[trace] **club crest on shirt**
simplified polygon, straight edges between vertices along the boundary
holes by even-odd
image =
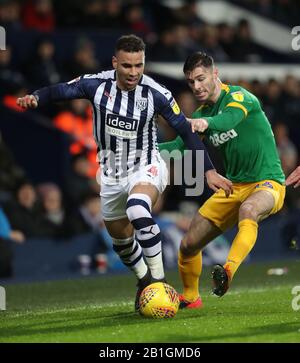
[[[145,110],[146,109],[148,105],[148,101],[147,98],[139,98],[141,99],[137,99],[135,103],[137,109],[141,111]]]
[[[232,92],[231,95],[234,100],[239,102],[243,102],[244,100],[244,94],[240,91],[235,91],[237,92]]]

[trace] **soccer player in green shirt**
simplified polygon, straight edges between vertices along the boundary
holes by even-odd
[[[202,268],[202,258],[201,251],[208,243],[234,225],[238,223],[238,232],[233,242],[225,264],[213,266],[212,276],[214,287],[212,292],[220,297],[225,294],[239,266],[249,253],[256,242],[259,222],[282,208],[285,195],[285,179],[277,152],[274,138],[270,124],[263,111],[257,98],[247,90],[241,87],[223,84],[218,77],[218,70],[215,66],[212,57],[200,52],[196,52],[187,58],[183,69],[187,82],[199,103],[199,108],[193,113],[191,121],[192,131],[202,133],[222,153],[227,178],[233,182],[233,193],[227,198],[223,190],[217,190],[201,207],[192,222],[189,230],[181,243],[180,247],[178,265],[184,288],[183,293],[180,297],[181,307],[194,308],[200,308],[202,303],[199,293],[199,279]],[[183,149],[184,145],[179,136],[175,141],[160,145],[160,149]]]

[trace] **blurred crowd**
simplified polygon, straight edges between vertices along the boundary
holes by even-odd
[[[257,13],[265,17],[267,17],[279,22],[283,23],[289,27],[294,26],[299,24],[300,20],[300,4],[298,0],[233,0],[233,2],[240,6],[244,6],[248,9]]]
[[[105,62],[97,56],[97,45],[87,36],[78,36],[73,53],[63,62],[56,57],[56,44],[50,34],[58,29],[82,27],[86,28],[109,29],[137,33],[143,36],[148,45],[147,60],[183,62],[188,54],[200,49],[213,56],[216,62],[238,62],[265,61],[265,53],[253,42],[249,22],[242,18],[235,27],[225,23],[214,26],[203,23],[196,11],[196,1],[184,1],[182,7],[172,10],[164,6],[158,1],[131,1],[109,0],[70,1],[42,0],[0,0],[0,22],[7,30],[19,34],[26,30],[35,29],[34,52],[29,52],[23,58],[18,58],[18,49],[8,42],[6,50],[0,50],[0,106],[18,114],[25,112],[16,105],[16,99],[41,87],[63,81],[68,81],[82,74],[97,73],[102,70]],[[48,181],[37,184],[32,182],[29,175],[15,160],[12,151],[0,135],[0,256],[9,256],[8,239],[22,244],[29,238],[54,238],[62,241],[85,233],[95,233],[99,238],[99,253],[106,253],[111,245],[103,223],[99,198],[99,186],[95,178],[98,168],[97,149],[93,139],[92,110],[87,100],[75,100],[64,104],[53,105],[33,112],[42,117],[49,127],[58,129],[69,137],[70,171],[65,177],[61,185]],[[299,163],[300,139],[299,121],[300,117],[300,80],[291,75],[282,80],[271,79],[266,82],[256,80],[248,81],[241,79],[236,82],[252,92],[259,98],[272,126],[284,171],[287,176]],[[177,257],[176,251],[184,233],[188,228],[193,214],[210,193],[206,188],[202,197],[197,200],[185,197],[184,186],[170,185],[155,207],[154,213],[162,231],[163,245],[166,250],[167,266],[174,267]],[[198,107],[194,98],[184,83],[179,83],[174,92],[175,98],[187,117]],[[293,1],[244,0],[245,6],[257,5],[256,10],[267,12],[268,5],[276,3],[278,9],[291,3],[296,6]],[[289,210],[300,209],[300,192],[288,190],[284,214]],[[160,119],[159,141],[174,139],[175,133]],[[221,172],[223,168],[215,151],[209,149]],[[230,80],[223,79],[223,83],[231,83]]]
[[[234,25],[225,22],[215,25],[205,23],[199,16],[196,0],[183,0],[182,5],[174,8],[166,7],[162,1],[154,0],[88,0],[83,2],[78,0],[25,0],[0,0],[0,23],[12,38],[21,36],[22,31],[32,30],[48,34],[58,31],[70,29],[77,29],[109,31],[124,33],[137,33],[145,39],[148,45],[147,57],[151,60],[160,61],[183,61],[190,52],[201,48],[214,56],[216,61],[225,62],[259,62],[264,61],[273,62],[276,58],[276,53],[256,44],[253,39],[251,26],[247,19],[241,19]],[[290,25],[296,25],[296,20],[299,16],[299,5],[296,1],[288,0],[245,0],[241,2],[258,10],[268,8],[286,18]],[[84,57],[88,59],[91,52],[90,45],[78,44],[73,57],[78,59]],[[37,52],[47,53],[50,60],[56,50],[48,48]],[[89,68],[97,67],[97,61],[90,59]],[[76,69],[70,69],[68,76],[75,73]],[[286,61],[293,61],[293,58],[286,57]],[[267,9],[264,15],[269,16]]]

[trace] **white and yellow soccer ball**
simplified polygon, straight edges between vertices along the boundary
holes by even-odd
[[[149,285],[143,290],[140,296],[139,301],[140,308],[139,309],[140,315],[151,318],[171,318],[175,316],[178,310],[179,306],[179,297],[177,292],[173,287],[166,283],[161,282],[157,282]]]

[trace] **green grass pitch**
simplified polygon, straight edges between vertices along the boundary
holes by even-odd
[[[131,275],[101,275],[82,279],[26,284],[13,284],[5,286],[7,298],[7,311],[0,311],[0,342],[120,342],[165,343],[212,342],[300,342],[300,310],[292,310],[292,300],[296,297],[292,293],[292,287],[300,285],[300,261],[281,263],[243,265],[237,273],[233,284],[227,294],[221,299],[210,294],[210,270],[205,268],[201,280],[201,291],[205,308],[196,310],[180,310],[175,318],[158,320],[146,319],[133,312],[133,304],[135,293],[135,278]],[[281,276],[267,276],[267,269],[274,265],[288,266],[288,274]],[[167,276],[169,283],[180,291],[180,283],[177,272],[168,272]],[[300,298],[298,302],[300,309]]]

